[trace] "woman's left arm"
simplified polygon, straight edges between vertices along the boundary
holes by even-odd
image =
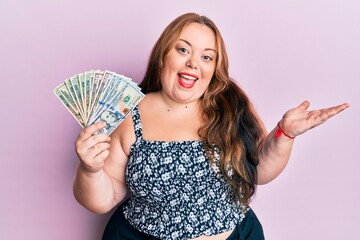
[[[258,175],[258,179],[257,184],[264,184],[268,183],[274,179],[283,171],[289,160],[295,137],[323,123],[327,120],[350,106],[346,103],[328,108],[318,110],[308,111],[307,110],[310,105],[309,101],[305,101],[297,107],[289,110],[285,113],[278,126],[269,133],[262,142],[259,147],[259,163],[257,167]]]

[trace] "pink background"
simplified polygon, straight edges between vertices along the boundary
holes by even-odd
[[[108,69],[131,77],[136,81],[141,80],[152,45],[166,25],[177,16],[185,12],[194,11],[208,16],[215,21],[223,34],[230,57],[231,76],[237,79],[250,96],[268,128],[272,129],[285,111],[297,105],[306,99],[310,100],[312,110],[345,102],[353,104],[349,109],[325,124],[297,138],[290,163],[282,175],[268,185],[260,186],[252,205],[263,225],[268,240],[309,239],[359,239],[360,233],[360,153],[360,107],[359,81],[360,77],[360,2],[355,0],[331,0],[213,1],[209,0],[187,1],[154,1],[36,0],[1,0],[0,5],[0,63],[1,131],[0,154],[1,158],[0,177],[0,239],[50,239],[55,240],[74,239],[95,240],[99,238],[110,215],[95,215],[82,208],[75,200],[72,194],[72,183],[77,161],[74,151],[74,141],[81,128],[52,93],[52,89],[73,74],[92,69]]]

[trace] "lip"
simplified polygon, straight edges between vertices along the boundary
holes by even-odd
[[[184,72],[180,72],[179,74],[178,72],[178,81],[181,86],[188,89],[192,88],[195,84],[195,82],[199,79],[197,75],[192,74]],[[194,78],[193,80],[189,79],[186,79],[186,77]]]
[[[179,75],[190,76],[188,77],[196,78],[196,81],[199,77],[198,76],[190,73],[184,72],[179,72]]]

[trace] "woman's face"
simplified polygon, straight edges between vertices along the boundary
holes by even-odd
[[[203,95],[211,80],[215,70],[217,53],[215,36],[213,31],[207,26],[197,23],[191,23],[183,29],[179,37],[165,58],[164,65],[161,78],[162,90],[165,94],[173,100],[180,103],[189,103],[197,100]]]

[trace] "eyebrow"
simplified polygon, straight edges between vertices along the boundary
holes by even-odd
[[[184,39],[179,39],[179,40],[184,42],[191,47],[192,46],[190,42]],[[217,52],[215,49],[211,48],[206,48],[203,50],[208,51],[214,51],[216,54]]]

